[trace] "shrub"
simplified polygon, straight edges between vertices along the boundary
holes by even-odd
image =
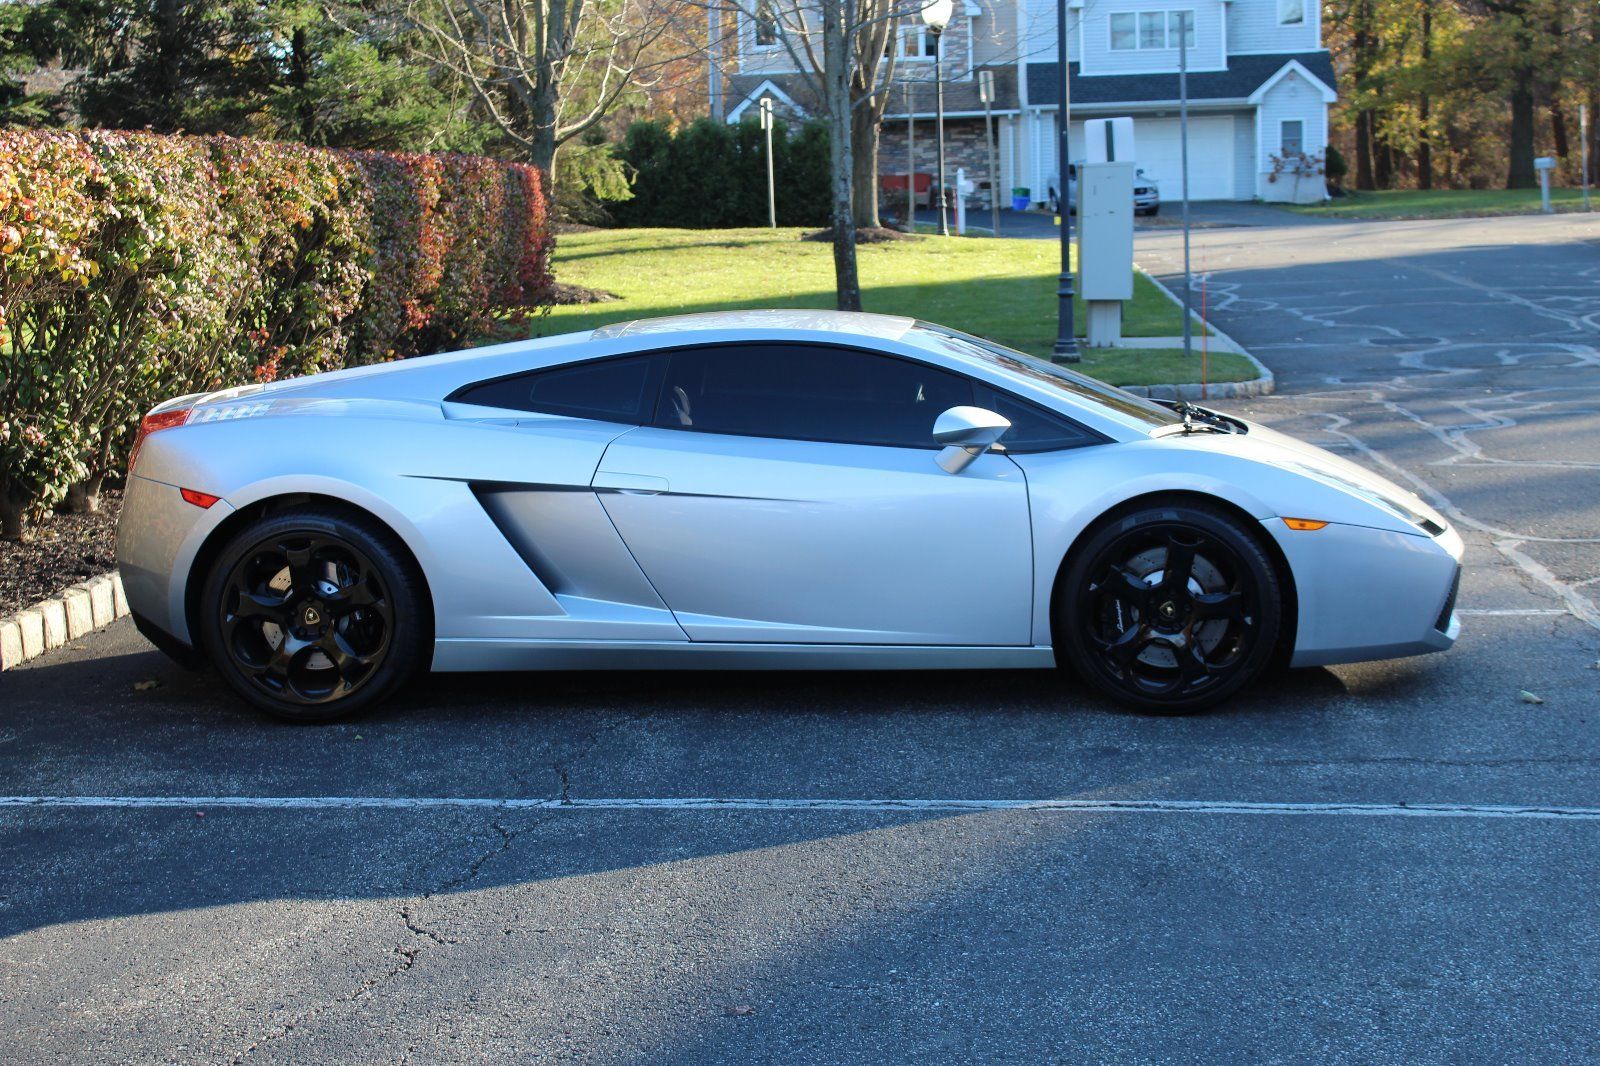
[[[196,138],[102,131],[75,133],[0,129],[0,532],[20,537],[24,520],[74,493],[76,505],[92,507],[101,477],[121,466],[140,414],[167,396],[412,355],[465,341],[499,314],[521,314],[548,301],[550,240],[542,175],[531,167],[471,157],[336,151],[220,137]]]
[[[635,122],[628,130],[618,153],[633,175],[633,198],[614,207],[612,213],[620,225],[701,228],[760,226],[768,221],[765,135],[754,116],[735,126],[702,118],[675,132],[657,121]],[[829,215],[828,142],[826,128],[821,122],[807,122],[794,136],[781,120],[772,131],[778,223],[787,226],[826,225]]]

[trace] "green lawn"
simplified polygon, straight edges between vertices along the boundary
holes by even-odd
[[[621,301],[561,306],[532,323],[535,336],[581,330],[628,319],[723,309],[835,306],[831,246],[797,239],[798,229],[717,230],[631,229],[562,234],[558,241],[553,270],[562,282],[616,292]],[[858,252],[865,310],[925,318],[1046,357],[1054,340],[1059,247],[1050,241],[930,237],[924,240],[862,246]],[[1115,384],[1149,384],[1199,380],[1198,357],[1186,361],[1179,350],[1084,350],[1083,370]],[[1176,336],[1182,331],[1181,312],[1149,279],[1136,274],[1134,299],[1125,306],[1124,333],[1129,336]],[[1258,373],[1249,362],[1229,353],[1213,353],[1208,363],[1211,381],[1246,380]]]
[[[1286,205],[1289,209],[1306,215],[1356,219],[1417,219],[1451,217],[1473,217],[1538,213],[1541,209],[1541,198],[1538,189],[1525,190],[1399,190],[1356,192],[1344,198],[1311,205]],[[1581,189],[1562,188],[1551,191],[1552,204],[1557,211],[1579,211],[1583,210]],[[1600,196],[1591,189],[1591,198],[1596,208],[1600,210]]]

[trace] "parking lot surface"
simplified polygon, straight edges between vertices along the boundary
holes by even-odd
[[[1282,394],[1230,408],[1333,448],[1433,497],[1468,538],[1461,644],[1445,656],[1279,674],[1219,713],[1170,721],[1120,713],[1054,674],[578,674],[433,677],[374,715],[326,728],[278,727],[163,659],[124,622],[0,677],[0,996],[12,1062],[935,1061],[1342,1059],[1383,1062],[1589,1059],[1600,1023],[1600,930],[1593,877],[1600,858],[1600,319],[1600,224],[1563,218],[1215,230],[1196,236],[1196,255],[1218,323],[1279,371]],[[1158,276],[1173,272],[1177,237],[1142,233],[1139,257]]]

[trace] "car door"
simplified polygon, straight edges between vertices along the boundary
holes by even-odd
[[[1027,490],[1020,469],[1002,454],[986,454],[955,476],[938,467],[931,427],[941,411],[973,401],[973,384],[965,377],[916,361],[844,347],[792,344],[747,344],[668,351],[654,424],[629,431],[608,446],[593,480],[601,501],[644,573],[693,641],[929,645],[1025,645],[1031,642],[1032,555]]]

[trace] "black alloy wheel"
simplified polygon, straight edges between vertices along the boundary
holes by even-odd
[[[1159,713],[1186,713],[1217,705],[1254,679],[1270,663],[1281,625],[1282,593],[1275,567],[1254,533],[1224,512],[1199,505],[1147,508],[1103,526],[1091,534],[1069,568],[1058,604],[1057,635],[1075,669],[1096,688],[1127,705]]]
[[[204,593],[203,638],[210,658],[229,683],[250,702],[276,716],[297,722],[325,721],[345,715],[386,697],[426,659],[428,628],[420,574],[389,531],[363,518],[334,511],[308,508],[262,518],[239,533],[217,558]]]

